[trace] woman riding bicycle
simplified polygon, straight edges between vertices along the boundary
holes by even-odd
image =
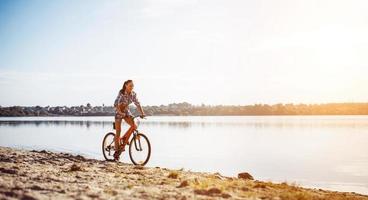
[[[128,80],[124,82],[123,87],[119,92],[116,98],[114,103],[115,111],[115,126],[116,132],[114,140],[116,149],[114,155],[114,160],[119,160],[119,155],[120,157],[121,152],[125,150],[125,147],[128,143],[129,138],[132,133],[137,127],[133,119],[133,117],[129,109],[129,104],[133,102],[137,107],[142,116],[139,117],[143,118],[145,115],[136,94],[133,90],[134,85],[132,80]],[[127,130],[122,139],[124,144],[120,144],[120,138],[121,126],[122,118],[128,124],[130,125],[130,128]]]

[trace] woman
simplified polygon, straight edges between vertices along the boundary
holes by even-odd
[[[137,107],[142,116],[139,117],[143,118],[145,115],[139,101],[138,101],[136,93],[133,90],[134,85],[132,80],[128,80],[124,82],[123,87],[119,92],[116,98],[114,103],[115,111],[115,126],[116,132],[114,140],[115,140],[115,144],[116,150],[114,154],[114,160],[119,160],[120,153],[125,150],[125,146],[128,142],[130,136],[137,127],[134,121],[131,113],[128,108],[129,104],[133,102]],[[130,127],[126,132],[123,137],[123,144],[120,144],[120,138],[121,126],[122,118],[128,125],[129,123]]]

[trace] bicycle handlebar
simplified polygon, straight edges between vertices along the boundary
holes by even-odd
[[[133,119],[140,117],[143,119],[146,119],[146,116],[142,117],[141,116],[143,115],[136,115],[138,116],[133,116]]]

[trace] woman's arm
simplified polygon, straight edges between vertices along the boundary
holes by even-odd
[[[132,96],[133,97],[132,100],[138,109],[142,116],[145,116],[145,114],[142,108],[135,92],[134,92]]]
[[[139,107],[138,105],[137,107],[142,116],[145,116],[145,114],[140,104],[139,103]]]

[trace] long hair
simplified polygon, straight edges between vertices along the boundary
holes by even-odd
[[[131,80],[126,80],[123,85],[123,87],[120,91],[121,94],[124,94],[126,89],[126,85],[131,82],[133,81]]]

